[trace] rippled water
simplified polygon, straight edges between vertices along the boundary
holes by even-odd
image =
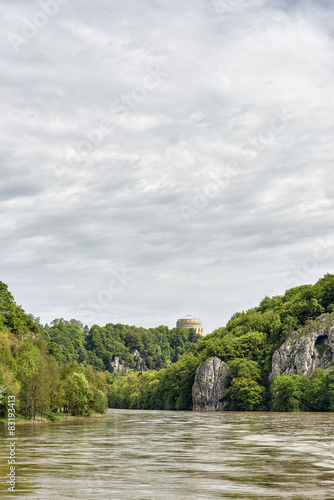
[[[0,485],[1,489],[0,498],[57,499],[167,500],[172,499],[206,500],[215,499],[334,499],[334,413],[307,413],[291,414],[231,412],[177,412],[109,410],[105,418],[94,420],[17,426],[16,434],[17,460],[17,494],[6,492],[5,476],[9,471],[7,463],[7,428],[0,426]]]

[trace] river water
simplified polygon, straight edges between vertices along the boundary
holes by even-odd
[[[261,500],[277,499],[312,500],[334,499],[334,413],[302,413],[188,412],[108,410],[106,418],[72,422],[18,425],[16,429],[16,493],[8,492],[6,482],[9,437],[6,426],[0,426],[0,498],[53,499],[168,500],[252,499]]]

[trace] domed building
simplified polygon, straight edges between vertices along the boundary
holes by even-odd
[[[194,328],[198,334],[203,335],[203,330],[201,320],[191,315],[187,315],[187,316],[177,320],[176,326],[179,328]]]

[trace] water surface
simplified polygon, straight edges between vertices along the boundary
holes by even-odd
[[[17,477],[17,494],[6,492],[5,476],[9,471],[7,460],[9,438],[6,427],[0,426],[0,498],[57,499],[164,500],[178,499],[197,500],[226,499],[267,499],[334,500],[334,413],[301,413],[187,412],[110,410],[103,419],[70,422],[20,425],[16,428]]]

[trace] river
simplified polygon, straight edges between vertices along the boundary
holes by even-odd
[[[16,456],[16,493],[8,493],[5,479],[10,470],[7,463],[9,438],[6,426],[0,426],[0,498],[53,499],[168,500],[254,499],[334,500],[334,413],[300,413],[188,412],[108,410],[106,418],[93,420],[17,425],[15,434]]]

